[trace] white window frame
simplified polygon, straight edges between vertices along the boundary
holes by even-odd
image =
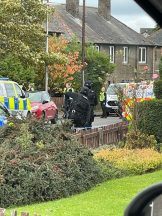
[[[146,59],[147,53],[146,47],[139,47],[139,63],[146,63]],[[144,52],[144,61],[143,58],[143,50]]]
[[[93,44],[93,48],[97,50],[99,53],[100,51],[100,46],[95,44],[94,46]]]
[[[109,46],[109,53],[110,59],[110,63],[114,63],[115,59],[114,55],[115,53],[114,46]]]
[[[100,51],[100,46],[99,45],[95,45],[95,49],[96,48],[99,53]]]
[[[128,62],[129,55],[128,48],[129,47],[123,47],[123,64],[127,64]]]

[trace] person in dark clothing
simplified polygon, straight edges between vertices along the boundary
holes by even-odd
[[[69,98],[71,98],[71,102],[69,108],[67,118],[72,120],[74,125],[74,127],[86,127],[87,123],[88,121],[89,123],[90,115],[90,105],[87,96],[89,91],[87,87],[83,87],[80,92],[81,93],[69,92],[65,93],[65,105],[67,100],[68,102]]]
[[[72,103],[72,98],[68,97],[70,98],[65,100],[67,102],[63,104],[65,105],[63,107],[64,109],[64,113],[63,118],[68,118],[68,112],[70,107],[71,101]],[[71,83],[66,83],[66,87],[65,87],[63,92],[64,94],[64,95],[68,92],[74,92],[74,88],[73,90],[72,85]]]
[[[90,127],[92,127],[92,123],[94,120],[94,108],[98,103],[97,96],[96,92],[92,89],[92,82],[89,80],[85,82],[84,86],[87,87],[88,87],[89,91],[88,94],[88,98],[90,105],[90,121],[89,121],[87,126]]]
[[[105,87],[102,87],[99,95],[100,105],[101,103],[102,113],[101,118],[107,118],[106,105],[106,96]]]
[[[27,90],[27,89],[24,83],[22,85],[22,89],[25,93]]]

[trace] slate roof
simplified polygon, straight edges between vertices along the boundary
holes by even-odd
[[[149,37],[149,39],[155,43],[156,45],[161,46],[162,46],[162,29],[159,29],[159,30],[152,33]]]
[[[98,9],[93,7],[86,7],[86,42],[89,42],[99,44],[109,44],[113,45],[117,44],[126,45],[141,45],[154,46],[154,43],[145,38],[140,34],[130,28],[118,20],[111,16],[111,21],[106,20],[98,14]],[[79,17],[75,18],[70,14],[66,11],[64,3],[60,5],[55,5],[56,11],[52,17],[51,16],[49,27],[49,31],[54,32],[64,32],[65,36],[69,39],[75,34],[81,42],[82,34],[82,12],[83,8],[81,5],[79,8]]]

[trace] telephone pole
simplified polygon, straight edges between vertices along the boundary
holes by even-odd
[[[85,70],[84,72],[85,66],[85,0],[83,0],[83,8],[82,23],[82,63],[83,67],[82,72],[82,84],[84,87],[85,77]]]
[[[49,0],[47,0],[47,4],[46,2],[47,6],[47,10],[46,21],[46,52],[48,55],[48,42],[49,28],[49,17],[48,10],[49,4]],[[48,71],[48,66],[46,62],[45,69],[45,91],[48,91],[48,74],[49,76]]]

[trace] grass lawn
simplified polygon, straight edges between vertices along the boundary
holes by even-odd
[[[162,170],[152,173],[139,176],[122,178],[122,179],[111,180],[103,183],[101,185],[94,188],[88,192],[73,196],[69,198],[37,204],[21,207],[23,208],[16,208],[19,212],[24,211],[29,212],[32,216],[35,212],[43,216],[122,216],[124,210],[127,205],[137,192],[152,184],[162,181]],[[7,213],[11,211],[8,209]]]

